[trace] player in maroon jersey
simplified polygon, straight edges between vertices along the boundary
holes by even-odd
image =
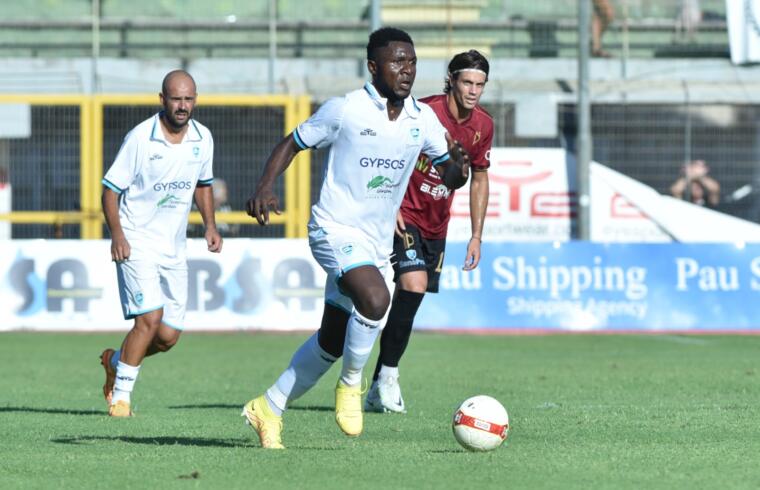
[[[436,293],[444,257],[446,236],[454,190],[447,187],[426,156],[421,155],[413,172],[398,215],[394,244],[395,262],[394,267],[396,287],[387,322],[381,337],[380,350],[372,385],[365,401],[365,411],[393,412],[404,413],[405,407],[398,382],[398,365],[409,341],[415,315],[426,292]],[[470,184],[471,237],[468,245],[463,270],[474,270],[480,261],[482,231],[489,194],[489,184],[487,172],[493,135],[493,119],[478,103],[488,80],[489,63],[483,55],[474,50],[454,55],[448,66],[448,73],[443,94],[420,99],[432,108],[451,137],[460,143],[470,156],[472,178]]]

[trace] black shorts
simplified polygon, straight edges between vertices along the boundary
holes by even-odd
[[[411,225],[407,225],[402,238],[395,234],[393,247],[394,255],[392,260],[394,271],[394,281],[397,282],[400,275],[407,272],[423,270],[427,270],[427,292],[437,293],[439,289],[439,279],[443,264],[446,241],[445,239],[428,239],[421,237],[417,228]]]

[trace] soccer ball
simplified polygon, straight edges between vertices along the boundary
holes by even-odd
[[[457,441],[466,449],[472,451],[487,451],[495,449],[507,438],[509,427],[508,413],[502,404],[494,398],[484,395],[480,395],[466,399],[455,412],[452,425],[454,435]]]

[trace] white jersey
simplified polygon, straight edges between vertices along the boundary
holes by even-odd
[[[407,187],[410,176],[420,153],[431,155],[434,164],[441,164],[449,159],[445,130],[430,107],[409,97],[405,100],[403,109],[395,121],[389,119],[387,111],[387,99],[381,97],[373,85],[368,82],[362,89],[351,92],[342,97],[330,99],[312,116],[294,131],[295,140],[301,149],[331,147],[324,171],[323,181],[317,203],[312,206],[310,228],[350,227],[358,229],[372,242],[381,256],[389,256],[391,252],[396,216]]]
[[[120,194],[119,220],[131,248],[130,258],[156,260],[161,262],[185,260],[186,234],[187,222],[197,184],[210,185],[213,181],[212,163],[213,157],[213,141],[210,131],[199,123],[191,119],[182,142],[178,144],[169,143],[164,136],[158,114],[138,125],[127,134],[115,159],[102,181],[105,186]]]

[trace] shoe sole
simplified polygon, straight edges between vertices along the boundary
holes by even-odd
[[[263,442],[258,426],[252,419],[258,420],[258,418],[252,415],[249,415],[248,411],[245,406],[244,406],[240,416],[245,418],[245,424],[255,431],[259,439],[263,449],[285,449],[284,445],[277,447],[267,447],[263,445]]]

